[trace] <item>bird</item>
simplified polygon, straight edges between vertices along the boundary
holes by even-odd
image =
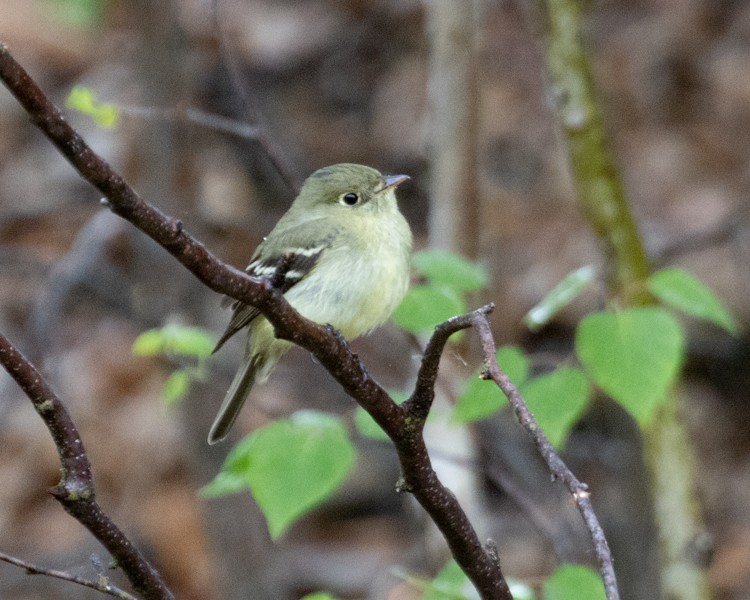
[[[410,227],[397,206],[395,189],[410,178],[405,175],[384,175],[374,168],[353,163],[341,163],[316,170],[307,178],[294,202],[255,250],[246,269],[248,275],[270,279],[291,305],[303,316],[319,324],[329,324],[348,340],[365,335],[388,320],[405,295],[408,287],[412,237]],[[226,394],[208,435],[208,443],[213,445],[226,438],[253,385],[265,382],[292,343],[275,337],[273,327],[256,307],[234,300],[232,317],[226,329],[217,342],[214,353],[239,331],[248,329],[244,358]]]

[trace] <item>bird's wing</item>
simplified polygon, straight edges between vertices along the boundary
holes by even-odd
[[[256,252],[254,258],[245,270],[252,276],[270,279],[273,287],[285,293],[293,286],[307,276],[314,268],[323,252],[330,244],[335,235],[330,235],[326,239],[307,244],[295,244],[293,249],[289,248],[282,252],[261,258],[256,256],[262,254],[260,246]],[[231,303],[234,313],[225,331],[219,339],[215,347],[214,352],[220,349],[223,344],[237,332],[245,327],[260,314],[258,309],[250,305],[225,297],[225,302]]]

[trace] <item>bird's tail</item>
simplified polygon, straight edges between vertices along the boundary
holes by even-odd
[[[260,361],[257,355],[245,361],[235,376],[215,418],[208,436],[208,443],[212,445],[221,441],[226,437],[235,421],[255,381]]]

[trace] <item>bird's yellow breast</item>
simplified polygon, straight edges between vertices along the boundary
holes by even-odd
[[[336,243],[322,255],[320,260],[308,276],[290,289],[285,297],[304,316],[321,324],[330,323],[349,339],[359,337],[385,322],[401,301],[408,287],[411,234],[406,222],[394,206],[394,210],[368,217],[361,227],[350,219]]]

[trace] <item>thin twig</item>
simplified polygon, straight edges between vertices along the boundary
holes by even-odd
[[[49,491],[60,502],[64,509],[88,529],[113,557],[128,577],[133,587],[147,599],[170,600],[174,597],[155,569],[104,512],[96,501],[90,463],[84,449],[81,437],[64,405],[36,369],[4,336],[0,333],[0,362],[32,402],[51,434],[59,454],[61,465],[61,481]]]
[[[229,74],[235,94],[241,99],[247,120],[252,123],[260,124],[260,115],[251,98],[244,83],[239,65],[227,41],[227,36],[222,24],[219,7],[219,0],[211,0],[211,13],[223,60]],[[268,133],[264,127],[257,127],[256,139],[288,187],[296,194],[302,185],[302,180],[299,173],[275,139]]]
[[[449,338],[458,331],[472,327],[473,313],[465,315],[457,316],[437,326],[424,352],[417,378],[415,389],[411,396],[403,405],[406,411],[421,421],[425,420],[432,404],[440,360],[445,346]],[[485,315],[491,313],[495,305],[490,303],[474,311]]]
[[[138,600],[135,596],[110,583],[108,578],[104,576],[100,576],[99,580],[95,582],[80,577],[63,571],[41,567],[25,561],[0,552],[0,560],[24,569],[28,574],[33,575],[39,574],[71,582],[86,587],[90,588],[122,600]]]
[[[244,83],[240,67],[236,58],[227,40],[227,33],[223,25],[220,12],[219,0],[211,0],[211,15],[213,26],[219,46],[223,63],[229,75],[234,94],[240,99],[246,118],[251,122],[257,119],[257,110],[252,100]]]
[[[185,122],[189,123],[249,140],[259,140],[259,127],[211,113],[192,108],[182,107],[164,108],[117,105],[118,113],[125,117],[144,119],[159,119],[171,122]]]
[[[484,316],[494,308],[489,304],[469,314],[455,317],[436,327],[424,353],[414,391],[408,401],[398,407],[402,414],[402,424],[397,431],[387,432],[396,447],[402,467],[404,481],[401,490],[411,492],[428,513],[444,535],[458,563],[474,583],[483,599],[495,598],[506,600],[512,600],[512,596],[502,574],[493,542],[483,546],[456,498],[439,480],[432,466],[422,433],[434,394],[434,387],[441,355],[447,341],[452,334],[471,326],[478,314]]]
[[[599,567],[608,600],[620,600],[610,549],[602,529],[594,512],[591,504],[588,486],[578,480],[561,459],[529,410],[522,396],[517,388],[499,367],[496,358],[496,348],[491,329],[486,316],[480,313],[472,313],[473,325],[479,335],[484,356],[485,368],[484,376],[494,381],[505,395],[513,408],[521,424],[531,437],[538,450],[554,477],[562,481],[572,496],[589,531],[599,563]]]

